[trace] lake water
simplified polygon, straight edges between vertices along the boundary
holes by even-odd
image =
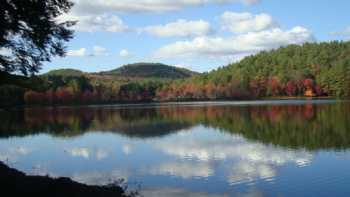
[[[251,197],[308,197],[312,196],[325,197],[350,197],[350,103],[343,101],[316,101],[306,100],[300,101],[221,102],[207,103],[194,103],[153,105],[105,106],[47,108],[29,108],[6,111],[0,111],[0,160],[17,169],[32,175],[48,175],[54,177],[69,177],[78,182],[94,185],[103,185],[115,182],[120,179],[124,179],[132,189],[139,189],[144,196],[177,197],[189,196],[194,197],[221,197],[228,196]]]

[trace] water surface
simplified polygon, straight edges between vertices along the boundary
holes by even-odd
[[[47,108],[27,108],[0,112],[0,160],[17,169],[33,175],[48,175],[54,177],[69,177],[79,182],[94,185],[105,185],[124,178],[133,189],[139,188],[143,196],[197,196],[212,197],[231,196],[262,197],[335,196],[346,197],[350,195],[350,103],[346,102],[303,100],[297,101],[225,102],[148,105],[73,107]]]

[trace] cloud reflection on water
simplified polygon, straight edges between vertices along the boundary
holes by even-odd
[[[227,162],[227,181],[231,184],[236,184],[244,182],[250,182],[265,179],[273,179],[278,173],[278,167],[285,165],[289,163],[302,167],[309,164],[312,160],[313,156],[310,152],[303,150],[291,150],[275,146],[262,144],[260,143],[247,141],[243,137],[227,135],[206,136],[206,133],[202,135],[204,127],[196,127],[192,136],[187,136],[177,135],[176,140],[172,139],[165,139],[152,143],[158,150],[186,161],[192,161],[192,165],[184,165],[183,163],[163,164],[156,167],[159,173],[169,174],[184,178],[189,178],[189,176],[206,178],[215,173],[215,166],[212,164],[217,161]],[[199,169],[194,166],[205,166],[209,173],[205,173],[201,174],[192,172],[192,170]],[[213,129],[213,133],[218,132],[217,130]],[[187,176],[183,175],[187,171]]]
[[[74,148],[66,148],[65,151],[71,155],[73,157],[80,157],[86,159],[92,159],[101,160],[107,158],[109,154],[109,152],[103,149],[99,149],[95,150],[94,149],[93,147],[88,147],[80,148],[76,147]],[[92,158],[93,157],[95,158]]]
[[[33,152],[34,151],[30,148],[26,146],[18,145],[20,146],[8,147],[4,149],[0,150],[0,161],[7,163],[8,162],[13,163],[17,162],[18,159],[29,154]]]
[[[163,196],[170,197],[232,197],[230,196],[239,197],[262,197],[264,196],[263,192],[254,189],[244,192],[236,192],[228,194],[226,193],[221,193],[223,194],[217,193],[199,192],[178,188],[172,188],[168,187],[166,188],[148,188],[142,191],[142,195],[146,197],[165,197]]]
[[[213,166],[206,162],[202,162],[202,163],[198,162],[182,161],[178,161],[176,162],[169,162],[154,166],[150,169],[147,169],[148,173],[150,173],[156,175],[167,175],[179,177],[184,179],[199,178],[207,178],[211,176],[214,172]]]

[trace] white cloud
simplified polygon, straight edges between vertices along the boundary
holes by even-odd
[[[156,143],[156,147],[169,155],[173,155],[182,158],[194,158],[203,161],[207,161],[227,159],[234,159],[243,160],[255,163],[263,163],[268,164],[281,165],[292,162],[298,165],[301,163],[306,163],[310,161],[312,155],[305,151],[293,151],[281,149],[272,146],[268,146],[258,143],[248,143],[242,138],[237,138],[224,140],[220,139],[204,139],[202,138],[196,139],[185,137],[180,139],[175,143],[171,143],[167,141]]]
[[[109,155],[109,154],[106,150],[102,149],[98,149],[96,152],[96,159],[98,160],[102,160],[108,157]]]
[[[69,20],[73,21],[77,21],[76,25],[71,28],[75,30],[83,32],[94,32],[98,31],[115,32],[123,32],[130,31],[130,28],[125,24],[124,23],[122,19],[115,15],[105,14],[96,15],[94,14],[79,15],[79,14],[70,13],[70,14],[63,15],[58,18],[59,21],[65,21]]]
[[[68,56],[79,57],[85,56],[86,54],[86,48],[81,48],[77,50],[69,50],[67,53]]]
[[[133,147],[132,145],[128,144],[124,144],[122,147],[122,152],[126,155],[128,155],[132,153],[134,148]]]
[[[241,3],[248,5],[257,3],[261,0],[182,0],[178,1],[168,0],[157,0],[153,1],[147,0],[138,0],[136,4],[134,0],[96,0],[92,1],[82,0],[72,0],[75,4],[70,13],[58,17],[58,22],[70,20],[79,22],[71,29],[83,32],[94,32],[98,31],[117,32],[123,32],[132,31],[132,29],[128,27],[120,17],[115,14],[119,13],[142,12],[160,12],[178,10],[190,6],[201,6],[206,4]],[[195,25],[194,31],[200,32],[197,34],[187,32],[187,34],[194,35],[202,35],[208,31],[209,24],[204,21],[189,21],[182,24],[181,21],[177,21],[169,27],[165,26],[156,26],[147,28],[147,32],[158,35],[167,36],[167,28],[171,28],[177,25]],[[188,31],[186,28],[182,30]],[[169,36],[173,36],[171,32]]]
[[[208,164],[210,163],[203,162],[193,163],[185,161],[181,161],[183,162],[171,162],[162,164],[158,166],[154,166],[150,171],[151,174],[160,175],[168,175],[180,177],[184,179],[197,178],[195,177],[202,178],[207,178],[211,176],[214,172],[213,168]],[[149,170],[148,168],[147,171]]]
[[[153,35],[161,37],[181,37],[198,36],[202,36],[210,34],[212,30],[209,23],[207,21],[201,20],[196,21],[192,21],[181,19],[178,20],[164,25],[150,26],[145,28],[140,31],[145,32],[146,32]]]
[[[240,163],[235,163],[231,170],[230,174],[228,176],[228,182],[232,185],[248,182],[254,181],[260,179],[271,179],[277,175],[277,173],[274,167],[274,166],[262,163],[262,164],[258,163],[244,162],[238,162]]]
[[[179,68],[183,68],[187,69],[192,70],[195,68],[189,64],[181,63],[183,64],[175,64],[174,66]]]
[[[350,35],[350,27],[349,27],[345,29],[344,32],[345,33],[348,35]]]
[[[20,146],[18,147],[13,151],[16,153],[20,155],[26,155],[32,151],[27,148],[22,146]]]
[[[312,154],[303,150],[290,150],[277,147],[270,145],[265,145],[260,143],[248,142],[242,137],[228,135],[224,136],[208,138],[207,136],[192,135],[194,136],[178,136],[176,142],[168,140],[164,140],[154,143],[155,147],[160,150],[169,155],[175,156],[186,162],[184,163],[167,163],[156,167],[156,169],[151,170],[151,173],[168,174],[184,178],[191,178],[200,177],[205,178],[215,173],[215,169],[214,162],[218,160],[226,160],[232,166],[227,168],[227,182],[232,185],[242,183],[253,182],[262,179],[267,181],[272,180],[277,176],[279,167],[290,163],[300,167],[308,165],[312,159]]]
[[[126,49],[122,49],[119,53],[119,56],[125,58],[130,57],[131,56],[130,52]]]
[[[108,55],[107,53],[107,49],[103,47],[99,46],[94,46],[93,49],[93,54],[91,55],[96,56],[104,56]]]
[[[91,153],[90,153],[89,149],[85,148],[74,148],[66,151],[72,156],[75,157],[82,157],[86,159],[88,159],[89,158]]]
[[[255,32],[269,29],[278,27],[278,25],[273,19],[270,15],[263,13],[264,14],[255,15],[246,12],[244,13],[226,12],[222,14],[220,18],[222,26],[223,29],[226,30],[230,31],[234,33],[238,33]]]
[[[82,183],[89,185],[107,185],[113,183],[122,179],[126,181],[130,175],[130,171],[126,169],[122,170],[117,169],[119,170],[103,171],[92,171],[82,172],[76,173],[70,176],[73,180]]]
[[[104,186],[111,184],[119,183],[125,183],[132,174],[133,172],[129,169],[107,169],[103,171],[96,171],[96,169],[91,169],[66,172],[57,171],[51,167],[52,163],[39,163],[35,164],[32,171],[26,171],[26,174],[31,175],[48,176],[54,178],[64,177],[68,177],[77,182],[89,185],[93,185]]]
[[[98,161],[106,158],[109,156],[109,152],[103,149],[101,149],[93,150],[92,148],[88,148],[84,147],[85,148],[71,148],[64,150],[68,153],[73,157],[81,157],[87,159],[91,159],[95,158]]]
[[[341,31],[336,32],[332,32],[331,35],[338,36],[342,37],[346,39],[350,39],[350,26],[345,29]]]
[[[247,5],[255,4],[261,1],[259,0],[176,0],[178,1],[170,0],[138,0],[136,3],[135,0],[95,0],[91,1],[83,0],[72,0],[76,4],[73,8],[73,12],[80,13],[99,14],[107,12],[162,12],[179,10],[188,7],[198,6],[202,6],[208,4],[220,4],[241,3]]]
[[[10,147],[6,149],[2,149],[0,152],[0,161],[7,163],[10,162],[10,163],[14,163],[18,161],[22,157],[27,155],[33,152],[30,148],[22,146],[19,146],[15,147]]]
[[[295,27],[290,30],[284,31],[279,28],[257,32],[251,32],[237,36],[222,38],[224,37],[209,37],[205,36],[201,37],[197,37],[189,41],[179,41],[165,46],[155,51],[154,56],[157,58],[165,58],[188,57],[202,56],[203,57],[226,57],[244,54],[248,55],[256,53],[263,50],[268,50],[291,44],[300,44],[314,40],[313,34],[308,29],[301,27]]]
[[[92,48],[92,52],[88,54],[87,54],[87,50],[86,48],[82,48],[75,50],[69,50],[67,53],[68,56],[78,57],[82,57],[87,55],[91,56],[105,56],[109,55],[107,49],[103,47],[99,46],[95,46],[93,47]]]

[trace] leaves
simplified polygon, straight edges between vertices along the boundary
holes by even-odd
[[[73,38],[73,31],[68,28],[75,24],[75,21],[58,22],[56,18],[60,15],[68,12],[73,5],[73,3],[68,0],[48,0],[44,1],[32,0],[7,0],[0,3],[0,48],[4,48],[10,52],[10,54],[6,56],[0,55],[0,70],[5,71],[10,73],[18,71],[25,75],[34,74],[40,70],[43,61],[50,61],[52,56],[64,56],[65,52],[65,48],[64,43]]]

